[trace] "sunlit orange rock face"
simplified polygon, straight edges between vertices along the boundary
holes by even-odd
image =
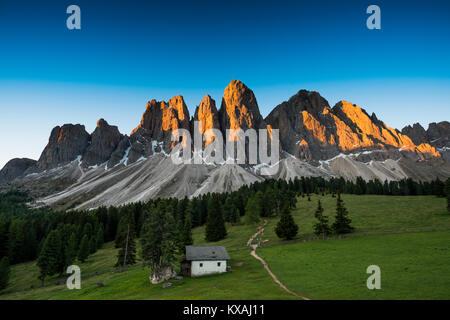
[[[327,159],[342,152],[349,152],[361,150],[369,150],[383,148],[396,148],[403,151],[407,151],[419,155],[420,159],[440,157],[439,151],[427,143],[417,145],[407,136],[398,131],[387,126],[376,118],[374,114],[370,117],[363,108],[346,101],[340,101],[331,109],[327,101],[316,92],[301,90],[287,101],[276,107],[265,120],[269,124],[274,128],[280,128],[280,138],[283,149],[299,157],[305,157],[305,149],[309,149],[313,159]]]
[[[199,134],[205,135],[205,141],[204,145],[206,146],[213,142],[215,137],[213,133],[207,130],[214,129],[220,129],[219,118],[218,110],[217,112],[215,101],[207,94],[202,100],[199,105],[196,109],[194,117],[194,121],[199,121],[201,125],[199,127]]]
[[[182,96],[176,96],[169,100],[169,102],[152,100],[148,103],[139,126],[132,131],[131,135],[133,135],[140,129],[145,129],[152,139],[159,140],[168,134],[170,136],[172,131],[181,128],[189,130],[189,113]]]
[[[173,130],[181,129],[190,130],[189,112],[182,96],[179,95],[172,98],[166,103],[165,101],[157,101],[154,99],[148,102],[140,124],[132,131],[130,136],[131,142],[130,158],[134,160],[141,155],[149,154],[153,147],[153,141],[162,142],[162,147],[165,151],[169,151],[175,145],[171,140]]]
[[[230,129],[235,130],[240,129],[245,130],[252,128],[257,130],[267,128],[260,113],[254,93],[244,84],[240,81],[236,80],[232,80],[229,85],[225,89],[220,110],[219,109],[220,125],[225,137],[225,130]],[[225,138],[230,141],[236,141],[237,136],[230,134],[231,135]]]

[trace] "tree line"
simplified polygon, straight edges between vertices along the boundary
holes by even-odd
[[[139,202],[118,207],[102,207],[92,210],[55,211],[48,208],[32,209],[25,204],[32,199],[26,192],[12,191],[0,195],[0,271],[9,269],[9,265],[38,259],[41,280],[55,274],[62,274],[67,266],[77,260],[83,262],[106,242],[113,241],[119,250],[116,266],[125,266],[136,263],[136,240],[141,239],[143,260],[154,267],[154,261],[164,262],[171,261],[177,254],[182,254],[185,246],[192,244],[192,228],[205,225],[205,240],[210,241],[219,241],[227,236],[226,223],[232,224],[240,223],[255,224],[266,217],[278,217],[285,230],[290,230],[285,237],[280,231],[279,237],[287,239],[291,238],[296,228],[291,223],[290,211],[296,206],[296,197],[302,195],[331,193],[397,195],[434,195],[447,197],[447,207],[450,212],[450,178],[445,183],[437,179],[430,182],[417,182],[410,179],[382,183],[377,180],[364,181],[361,177],[352,182],[341,178],[302,177],[287,181],[270,179],[244,186],[234,192],[215,194],[209,193],[190,199],[154,199],[144,203]],[[319,222],[316,231],[323,235],[330,231],[325,226],[327,219],[321,212],[319,203],[316,216]],[[3,280],[0,274],[0,286]]]

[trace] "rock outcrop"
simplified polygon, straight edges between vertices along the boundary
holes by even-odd
[[[382,121],[378,120],[375,114],[369,116],[366,111],[358,106],[346,101],[340,101],[332,109],[326,100],[316,92],[301,90],[295,95],[275,108],[265,120],[273,129],[280,129],[280,139],[283,149],[302,160],[324,160],[335,156],[342,152],[346,153],[379,149],[395,148],[405,152],[409,152],[412,156],[422,160],[441,157],[436,149],[427,143],[416,144],[406,135],[385,125]]]
[[[425,142],[429,142],[427,137],[427,133],[423,127],[418,123],[414,123],[413,126],[408,125],[401,130],[402,134],[406,135],[411,138],[412,142],[416,144],[420,144]]]
[[[0,172],[0,184],[4,183],[9,182],[23,175],[28,169],[32,168],[36,165],[37,161],[32,159],[24,158],[16,158],[7,162]]]
[[[408,178],[427,181],[437,178],[445,179],[450,177],[450,123],[446,121],[437,123],[431,123],[426,131],[418,124],[404,128],[401,132],[388,126],[374,114],[370,115],[362,108],[347,101],[340,101],[333,108],[318,92],[302,90],[273,109],[265,120],[261,115],[254,93],[240,81],[234,80],[226,87],[219,112],[214,101],[208,94],[202,99],[192,119],[182,96],[175,96],[166,102],[153,100],[148,102],[140,123],[129,136],[120,134],[119,129],[100,118],[95,129],[90,136],[82,125],[67,124],[52,130],[48,143],[37,162],[29,159],[12,159],[0,172],[0,191],[16,188],[26,190],[47,205],[84,209],[142,201],[160,197],[175,197],[198,196],[208,192],[229,192],[267,177],[261,172],[267,165],[260,158],[257,164],[249,163],[250,144],[246,142],[247,162],[243,165],[237,164],[209,163],[205,154],[203,164],[175,164],[168,155],[176,143],[171,141],[172,133],[179,129],[189,130],[194,137],[194,121],[202,122],[200,133],[204,134],[210,129],[216,129],[226,143],[234,143],[236,136],[225,137],[227,129],[268,129],[268,140],[273,138],[275,129],[279,129],[281,156],[275,167],[277,171],[270,174],[271,178],[290,179],[303,176],[342,177],[355,180],[357,176],[366,179],[395,180]],[[209,146],[216,137],[207,133],[204,145]],[[167,278],[172,273],[167,269]],[[156,283],[161,278],[155,277]]]
[[[49,169],[69,162],[74,160],[80,156],[80,160],[89,144],[90,136],[86,131],[84,125],[76,124],[77,125],[70,124],[66,124],[61,127],[57,125],[51,132],[49,140],[37,163],[38,169]]]
[[[190,119],[189,112],[182,96],[172,97],[168,102],[152,100],[148,102],[140,124],[132,132],[130,137],[131,145],[131,149],[129,155],[129,163],[137,161],[140,157],[145,157],[154,153],[163,151],[167,153],[172,149],[174,144],[171,140],[173,130],[180,129],[190,130]]]
[[[131,146],[131,145],[129,137],[125,135],[126,136],[122,136],[122,138],[119,142],[116,148],[112,153],[110,158],[109,159],[107,164],[107,168],[112,168],[119,164],[123,163],[127,161],[129,150],[130,152]]]
[[[122,138],[117,126],[110,126],[104,119],[100,119],[97,123],[97,126],[93,133],[92,132],[90,143],[85,152],[83,156],[83,164],[87,167],[101,164],[106,162],[110,159],[113,152],[117,147]]]
[[[412,126],[407,126],[402,129],[402,133],[406,134],[412,139],[414,143],[419,144],[428,144],[434,147],[439,151],[442,156],[446,161],[450,161],[450,123],[447,121],[443,121],[435,124],[435,122],[429,124],[428,129],[425,131],[421,125],[417,123]]]
[[[447,121],[441,121],[443,122],[435,123],[430,123],[428,128],[427,133],[428,142],[440,148],[446,147],[450,147],[450,123]]]
[[[169,267],[161,267],[161,269],[157,271],[159,272],[154,271],[150,274],[149,279],[151,284],[158,284],[168,280],[175,277],[176,276],[176,272],[175,272],[173,267],[171,266],[167,266]]]
[[[219,113],[220,126],[224,136],[228,141],[236,141],[236,136],[231,134],[229,137],[226,137],[226,129],[240,129],[245,130],[252,128],[256,130],[266,128],[264,120],[260,113],[254,93],[244,84],[238,80],[232,80],[228,86],[225,89]]]
[[[202,100],[197,108],[196,107],[195,114],[193,120],[195,121],[199,121],[200,125],[198,129],[200,134],[205,135],[205,139],[204,144],[206,146],[210,144],[214,139],[214,134],[207,130],[214,129],[218,129],[220,132],[219,114],[216,108],[215,100],[214,100],[207,94]],[[191,126],[191,130],[194,134],[194,123]]]

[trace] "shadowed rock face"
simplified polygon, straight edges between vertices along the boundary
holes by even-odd
[[[125,135],[126,136],[122,136],[122,137],[118,144],[116,149],[112,152],[111,156],[108,161],[107,166],[107,168],[112,168],[121,162],[127,154],[127,150],[132,147],[131,146],[129,137]]]
[[[421,125],[417,123],[412,126],[407,126],[402,129],[402,133],[407,134],[416,144],[421,143],[425,143],[429,144],[434,147],[436,147],[446,161],[450,161],[450,123],[447,121],[443,121],[438,123],[430,123],[428,129],[425,131]]]
[[[0,172],[0,184],[3,183],[11,181],[25,173],[26,170],[36,165],[37,161],[35,160],[25,158],[19,159],[21,158],[16,158],[11,160],[4,166]]]
[[[414,143],[416,144],[420,144],[426,142],[428,142],[427,133],[423,127],[418,123],[416,123],[412,126],[408,125],[401,130],[402,134],[409,136]]]
[[[443,122],[435,123],[430,123],[427,132],[428,141],[441,148],[444,147],[450,147],[450,123],[447,121],[441,121]]]
[[[206,132],[211,129],[216,129],[220,130],[219,115],[216,106],[215,101],[207,94],[202,100],[200,104],[196,109],[193,121],[198,121],[202,124],[199,127],[199,134],[205,134],[205,140],[204,145],[209,145],[214,139],[214,135],[210,132]],[[192,133],[194,129],[193,123],[191,129]]]
[[[110,126],[104,119],[100,119],[97,123],[97,126],[91,136],[91,142],[83,156],[83,164],[86,166],[91,166],[100,164],[105,162],[109,160],[113,152],[118,145],[122,137],[117,127],[118,126]]]
[[[48,143],[41,155],[37,163],[37,167],[40,169],[46,169],[55,167],[61,164],[67,163],[74,160],[79,156],[82,156],[89,144],[90,136],[86,131],[84,125],[65,124],[61,127],[57,126],[52,130]]]
[[[225,89],[219,113],[219,121],[224,137],[226,133],[226,129],[240,129],[245,130],[252,128],[256,130],[260,129],[265,129],[266,127],[265,123],[260,113],[256,99],[253,92],[243,83],[237,80],[232,80],[228,86]],[[235,140],[235,137],[231,136],[226,138],[227,140],[231,141]]]

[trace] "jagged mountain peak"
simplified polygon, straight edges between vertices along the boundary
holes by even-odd
[[[47,145],[37,163],[30,160],[14,159],[0,173],[0,179],[32,187],[40,194],[59,191],[73,183],[67,194],[68,204],[86,200],[86,193],[98,199],[93,202],[83,203],[84,207],[114,202],[118,204],[135,199],[145,199],[158,196],[191,196],[208,190],[212,184],[220,191],[233,184],[233,180],[246,175],[246,182],[261,178],[256,168],[237,166],[231,171],[221,166],[176,166],[167,156],[174,144],[170,141],[174,129],[187,129],[193,137],[194,121],[202,122],[201,134],[210,129],[219,129],[224,137],[227,129],[278,129],[282,153],[280,178],[307,175],[342,176],[353,178],[360,175],[367,179],[400,179],[408,176],[420,179],[430,179],[437,176],[450,176],[450,164],[444,162],[434,146],[438,147],[445,160],[450,162],[450,124],[446,121],[430,124],[424,139],[415,139],[413,135],[405,130],[424,130],[419,124],[406,127],[400,132],[385,125],[373,112],[370,116],[363,108],[343,99],[331,108],[327,100],[317,92],[303,89],[273,109],[266,119],[262,118],[255,95],[244,83],[233,79],[225,89],[219,111],[210,95],[205,95],[197,107],[191,120],[183,96],[177,95],[166,101],[148,100],[140,123],[129,137],[121,134],[116,126],[109,125],[105,119],[99,119],[93,134],[88,134],[82,125],[67,124],[53,128]],[[206,134],[205,146],[214,140],[214,135]],[[426,172],[418,172],[416,164],[421,164]],[[59,194],[52,199],[59,202],[61,198]],[[129,184],[134,182],[131,192]],[[97,198],[100,193],[107,196]],[[288,153],[294,157],[286,157]],[[108,196],[105,189],[112,195]]]
[[[252,90],[248,88],[245,84],[238,80],[232,80],[229,85],[225,88],[220,109],[219,111],[220,125],[223,133],[226,134],[226,129],[239,129],[246,130],[250,128],[257,129],[266,127],[265,123],[261,115],[256,98]],[[231,136],[225,138],[228,140],[233,140],[237,137]]]
[[[107,121],[102,118],[98,120],[96,129],[94,131],[91,135],[91,139],[89,145],[85,151],[82,158],[84,166],[89,166],[98,165],[108,161],[114,151],[117,147],[119,143],[123,136],[120,133],[117,126],[113,126],[109,125]]]
[[[37,163],[37,167],[41,169],[46,169],[58,166],[58,165],[72,161],[78,156],[83,154],[90,141],[90,136],[88,132],[86,132],[84,125],[76,124],[65,124],[62,126],[55,126],[51,132],[48,143],[41,155]]]
[[[219,115],[216,107],[215,100],[211,98],[211,96],[207,94],[201,101],[199,105],[195,110],[194,121],[200,121],[199,132],[201,134],[206,134],[205,145],[209,145],[214,139],[214,134],[207,132],[210,129],[220,129]]]

